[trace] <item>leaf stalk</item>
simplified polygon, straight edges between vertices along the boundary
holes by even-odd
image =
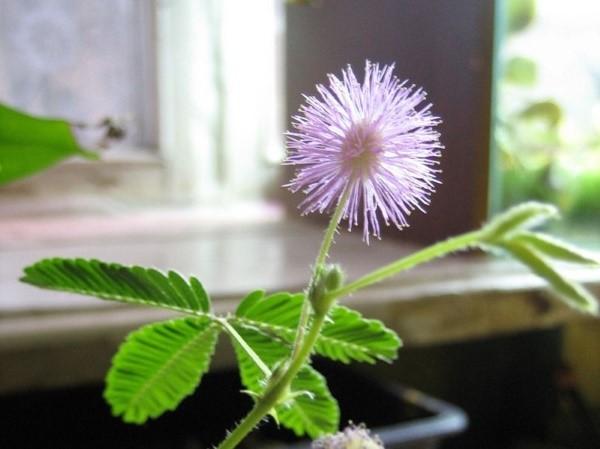
[[[234,449],[249,432],[288,394],[291,383],[310,355],[324,323],[329,309],[333,302],[329,302],[328,306],[318,312],[312,310],[310,296],[320,271],[325,262],[334,239],[335,234],[349,196],[349,189],[346,188],[339,201],[329,223],[322,242],[313,268],[313,272],[303,304],[296,334],[290,357],[280,374],[270,377],[264,393],[256,402],[253,408],[230,434],[223,441],[216,449]],[[314,316],[311,323],[311,314]]]

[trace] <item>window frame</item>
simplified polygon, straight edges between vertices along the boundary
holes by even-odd
[[[273,146],[283,154],[283,142],[270,142],[265,151],[256,155],[260,160],[260,173],[250,185],[248,198],[226,186],[220,186],[221,180],[213,167],[220,151],[197,151],[198,147],[212,148],[207,142],[191,143],[189,137],[190,126],[180,124],[190,120],[191,112],[203,114],[210,120],[214,119],[212,111],[192,111],[194,107],[182,81],[193,76],[195,67],[185,64],[190,55],[203,54],[206,50],[203,45],[224,45],[218,38],[225,14],[231,15],[235,2],[208,2],[199,4],[193,0],[164,1],[152,0],[148,2],[136,0],[141,14],[149,24],[145,35],[152,35],[151,43],[141,45],[145,69],[140,71],[142,90],[152,91],[157,101],[151,102],[145,123],[155,123],[156,144],[139,148],[120,146],[104,151],[100,161],[70,159],[50,169],[2,188],[1,194],[9,201],[33,205],[56,194],[69,198],[80,194],[71,187],[75,185],[101,202],[109,184],[109,196],[131,201],[152,202],[157,206],[166,205],[176,202],[201,202],[205,204],[220,204],[224,201],[229,204],[248,201],[265,202],[264,193],[279,177],[280,169],[273,152]],[[277,122],[276,127],[283,124],[283,101],[276,104],[272,113]],[[283,62],[283,44],[281,37],[274,45],[276,65]],[[262,14],[270,14],[270,7],[278,15],[278,0],[274,0],[267,6],[261,6]],[[283,91],[283,77],[277,73],[275,81],[277,91]],[[206,138],[212,130],[200,131],[200,139]],[[222,48],[238,50],[235,42]],[[192,39],[199,34],[209,39]]]

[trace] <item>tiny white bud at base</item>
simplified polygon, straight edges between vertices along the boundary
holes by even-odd
[[[363,425],[357,426],[351,424],[341,432],[323,437],[313,442],[312,449],[385,449],[381,441],[377,436],[371,435],[370,431]]]

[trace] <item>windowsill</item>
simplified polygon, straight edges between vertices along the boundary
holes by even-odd
[[[205,205],[189,205],[185,207],[172,204],[165,204],[161,206],[133,205],[105,197],[79,197],[70,202],[33,204],[29,202],[19,209],[13,204],[8,207],[12,212],[4,214],[0,206],[0,247],[17,251],[29,249],[43,251],[47,249],[61,250],[62,246],[85,246],[89,241],[92,246],[106,241],[110,242],[126,239],[160,238],[175,235],[186,235],[223,229],[237,228],[244,226],[264,225],[281,221],[284,217],[284,208],[280,204],[263,201],[236,202],[217,206]]]
[[[70,158],[62,162],[63,165],[83,165],[100,164],[105,166],[124,165],[133,165],[137,166],[141,165],[162,166],[163,162],[162,158],[158,155],[158,150],[145,147],[122,147],[114,146],[109,148],[101,150],[97,150],[102,158],[94,161],[79,157]]]
[[[125,333],[141,324],[170,317],[172,313],[150,308],[125,306],[90,298],[44,291],[19,283],[17,279],[23,267],[41,258],[51,256],[96,258],[128,264],[149,265],[196,275],[210,292],[217,312],[231,312],[242,296],[254,289],[299,291],[303,288],[323,231],[305,221],[274,222],[219,225],[199,231],[166,224],[140,231],[136,224],[134,234],[110,234],[93,238],[87,233],[79,239],[30,242],[4,250],[0,255],[0,351],[5,361],[0,372],[0,392],[33,387],[62,385],[100,380],[108,366],[110,356]],[[583,318],[550,297],[542,281],[511,261],[466,255],[439,260],[348,298],[345,302],[362,311],[366,316],[383,320],[400,334],[406,345],[421,345],[467,339],[557,325],[568,320]],[[392,261],[414,249],[410,245],[392,240],[376,241],[367,249],[361,241],[359,233],[342,234],[334,248],[331,259],[342,262],[349,278],[354,278],[384,263]],[[600,295],[600,273],[596,270],[570,270],[569,276],[587,283]],[[82,352],[95,354],[93,366],[81,367],[78,360]],[[218,351],[216,365],[231,364],[231,352]]]
[[[0,187],[0,218],[29,215],[74,214],[96,212],[102,212],[120,202],[135,203],[154,203],[165,200],[164,190],[165,164],[154,151],[142,149],[115,148],[101,152],[101,159],[93,161],[77,157],[72,157],[36,174]]]

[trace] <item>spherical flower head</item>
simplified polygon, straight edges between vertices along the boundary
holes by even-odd
[[[351,424],[342,431],[332,435],[325,436],[317,440],[312,443],[311,449],[385,449],[381,441],[377,436],[373,436],[367,428],[363,425],[357,426]]]
[[[368,244],[369,234],[380,237],[380,219],[401,229],[408,226],[407,217],[416,209],[423,211],[430,202],[430,195],[435,190],[438,160],[443,147],[434,128],[441,121],[430,112],[431,104],[423,104],[427,94],[421,89],[398,80],[393,74],[394,65],[380,67],[367,61],[363,83],[359,83],[350,66],[343,70],[341,79],[329,74],[329,87],[316,85],[320,98],[307,96],[297,115],[292,118],[294,130],[287,133],[288,154],[285,164],[297,166],[295,177],[285,186],[294,192],[301,190],[307,195],[299,206],[303,214],[317,211],[321,213],[333,209],[343,197],[347,197],[341,219],[347,219],[349,231],[361,221],[363,226],[363,238]]]

